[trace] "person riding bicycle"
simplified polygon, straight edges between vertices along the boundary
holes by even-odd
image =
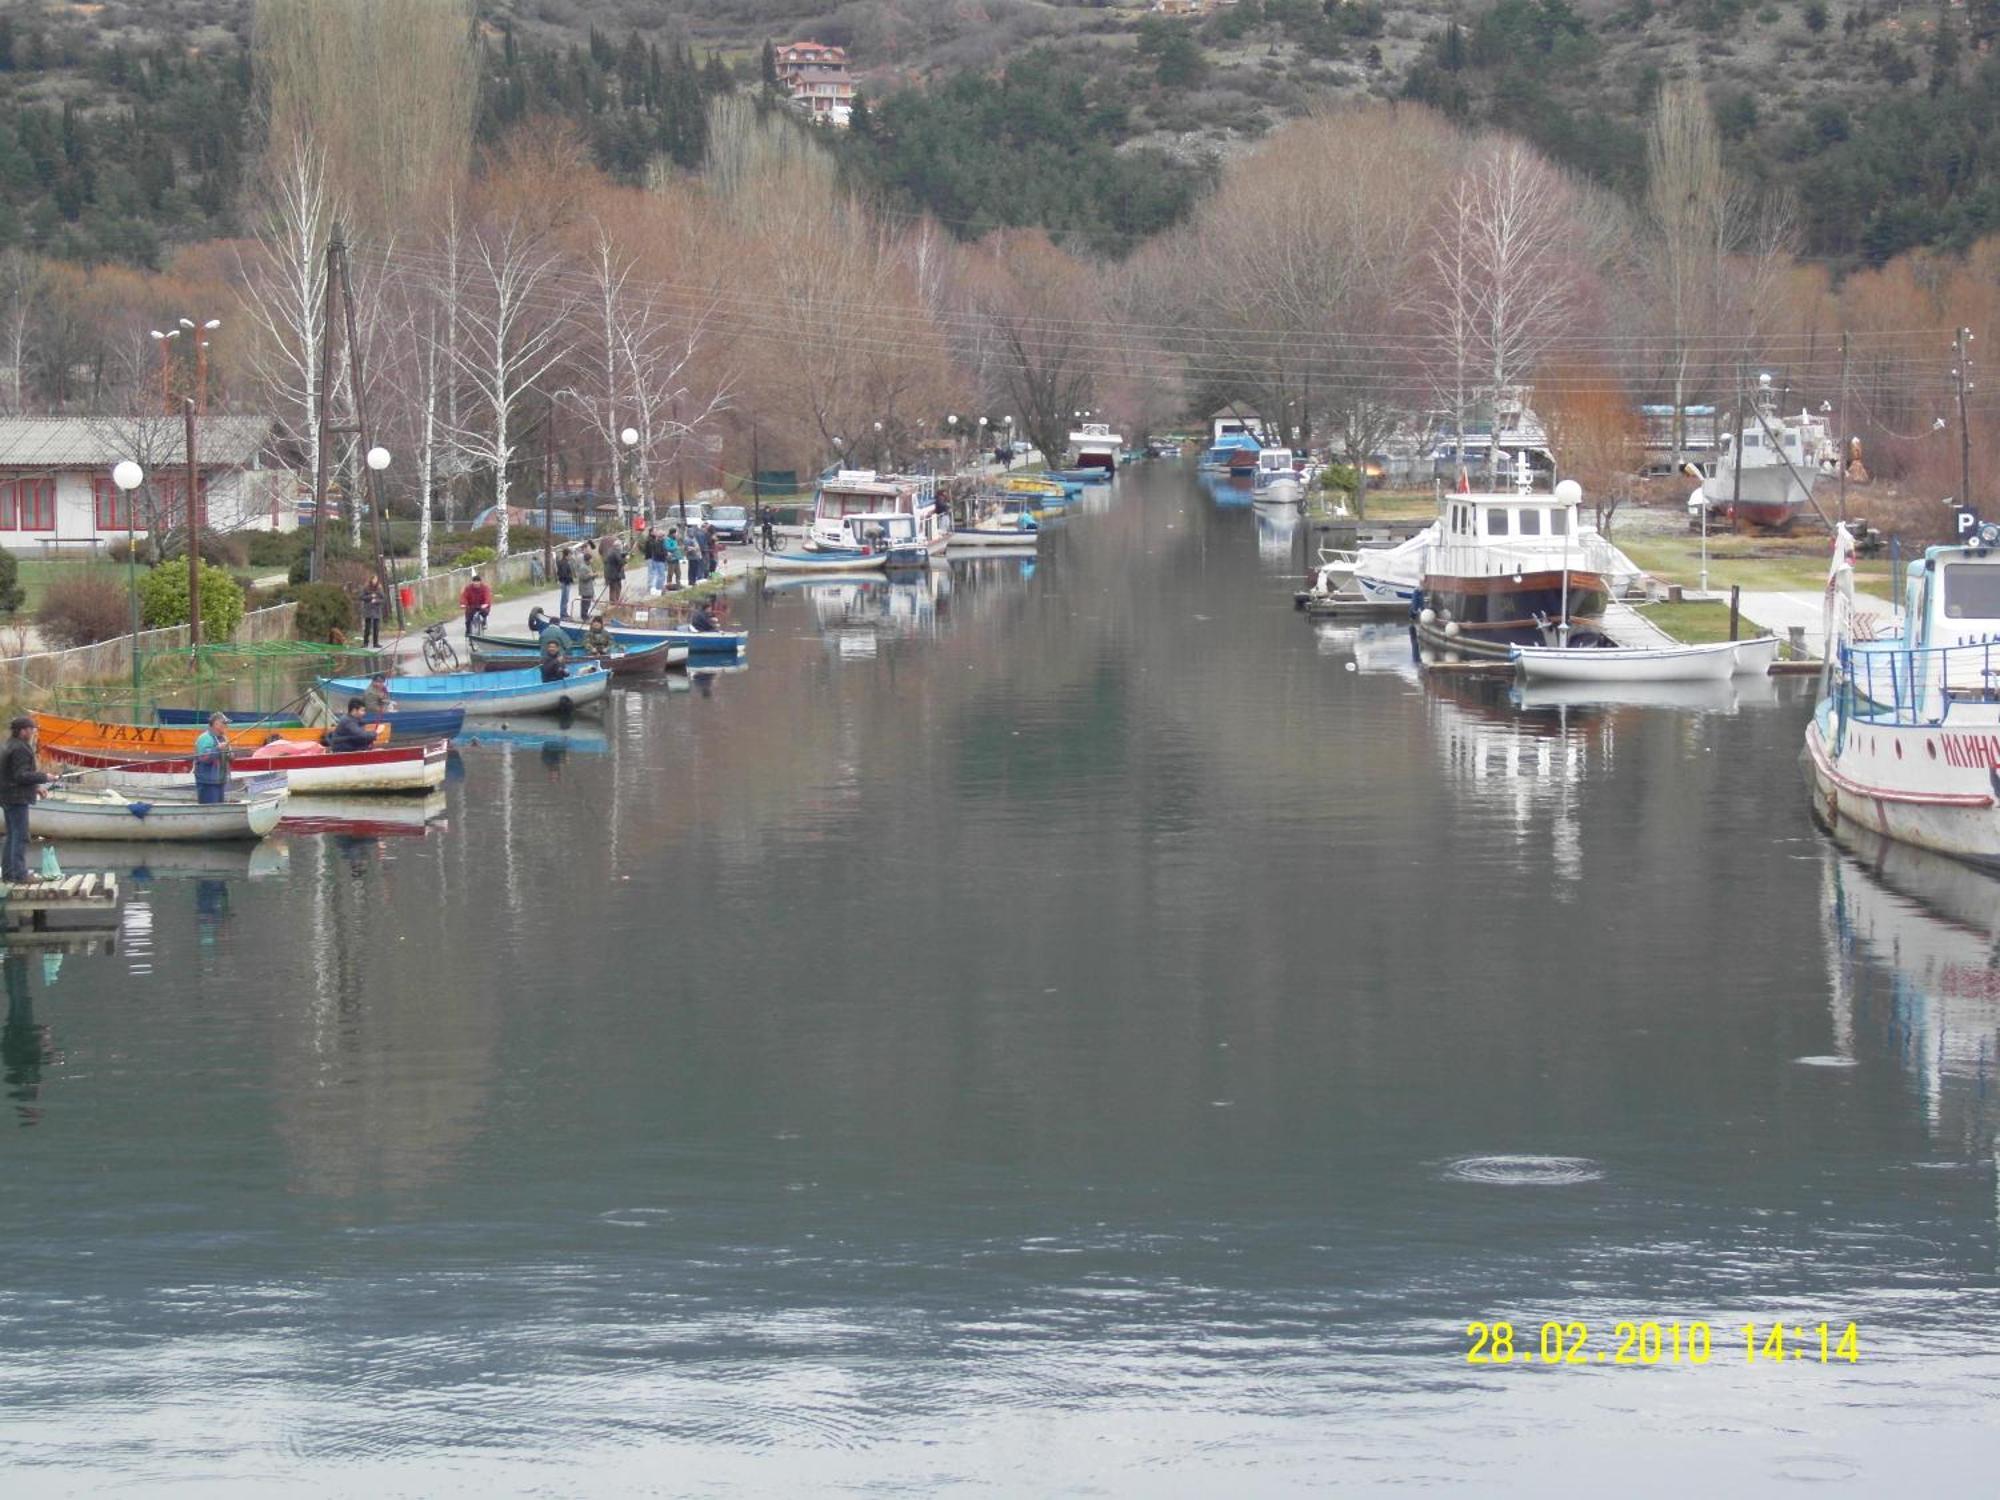
[[[465,631],[468,637],[477,629],[483,629],[493,602],[492,590],[483,580],[480,574],[476,572],[461,592],[460,601],[464,614]]]

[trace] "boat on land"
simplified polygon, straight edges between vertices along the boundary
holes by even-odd
[[[166,842],[249,841],[263,838],[278,826],[288,793],[281,787],[213,803],[148,799],[109,787],[88,788],[58,787],[31,806],[30,831],[44,839]]]
[[[553,682],[543,680],[538,670],[454,673],[425,677],[392,677],[385,684],[392,697],[410,700],[413,706],[462,708],[469,717],[500,716],[528,713],[570,711],[602,700],[608,688],[611,673],[592,664]],[[320,687],[331,701],[360,694],[367,685],[367,678],[320,678]]]
[[[1803,757],[1817,814],[1826,824],[1854,823],[1888,838],[2000,871],[2000,523],[1975,523],[1964,542],[1930,547],[1908,570],[1900,630],[1870,636],[1855,609],[1853,583],[1854,538],[1844,525],[1836,527],[1827,599],[1828,639],[1816,705],[1805,731]]]
[[[390,740],[423,741],[452,738],[461,731],[464,721],[464,711],[455,709],[395,709],[385,713],[363,715],[364,723],[388,725]],[[277,716],[248,711],[223,710],[232,727],[274,729],[307,727],[298,716]],[[193,725],[205,728],[212,710],[162,707],[155,710],[156,721],[164,725]]]
[[[39,712],[33,714],[41,746],[52,753],[69,750],[115,754],[125,760],[192,757],[202,729],[185,725],[135,724],[99,721]],[[258,727],[229,728],[225,732],[231,745],[247,749],[259,746],[271,739],[316,744],[323,730],[315,728],[272,728]],[[354,679],[353,696],[359,696],[368,679]],[[388,725],[378,726],[378,743],[388,739]]]
[[[686,662],[687,650],[665,641],[644,645],[621,646],[609,654],[592,652],[571,635],[571,644],[563,656],[567,665],[594,663],[606,668],[615,676],[651,674]],[[468,637],[468,648],[474,667],[483,672],[537,669],[543,652],[538,637],[477,634]]]
[[[1736,674],[1738,643],[1726,641],[1693,645],[1642,648],[1514,646],[1509,654],[1524,681],[1543,683],[1674,682],[1724,681]]]
[[[1766,530],[1788,531],[1810,501],[1817,476],[1837,469],[1838,448],[1824,419],[1803,410],[1794,418],[1778,414],[1770,375],[1760,375],[1749,415],[1735,434],[1723,433],[1714,475],[1704,481],[1691,506]]]
[[[840,469],[820,481],[807,534],[807,549],[852,553],[884,542],[890,545],[917,544],[940,549],[947,545],[952,527],[949,509],[939,502],[934,478],[927,476],[882,475],[873,470]]]
[[[1469,655],[1508,659],[1516,647],[1552,646],[1568,650],[1594,649],[1609,644],[1602,622],[1611,597],[1612,551],[1593,533],[1580,535],[1581,486],[1568,479],[1557,485],[1553,493],[1532,491],[1532,471],[1524,456],[1517,465],[1515,490],[1502,493],[1454,492],[1443,497],[1443,514],[1425,552],[1418,632],[1427,643]],[[1733,669],[1733,652],[1722,659]]]
[[[1085,422],[1067,436],[1072,466],[1078,471],[1095,471],[1096,481],[1106,480],[1115,473],[1125,440],[1106,423]]]
[[[766,554],[761,561],[765,571],[772,573],[838,573],[879,572],[886,566],[887,551],[866,552],[831,549],[811,552],[783,552]]]
[[[390,794],[421,793],[443,785],[450,747],[444,740],[428,744],[380,745],[357,751],[330,751],[316,744],[288,741],[238,752],[232,767],[231,786],[272,773],[282,773],[293,793],[346,794]],[[132,759],[117,752],[51,748],[48,758],[91,773],[77,778],[81,783],[125,788],[157,794],[190,784],[195,766],[192,757]]]

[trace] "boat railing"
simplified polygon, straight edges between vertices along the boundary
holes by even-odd
[[[1946,722],[1955,706],[1971,703],[2000,705],[2000,639],[1938,647],[1870,646],[1842,643],[1837,653],[1838,675],[1832,687],[1836,708],[1844,718],[1876,724],[1935,726]]]

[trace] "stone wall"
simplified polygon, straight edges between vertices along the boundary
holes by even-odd
[[[133,637],[126,635],[85,647],[0,659],[0,702],[16,707],[35,706],[54,691],[91,682],[114,682],[131,676]],[[233,639],[241,644],[292,639],[296,604],[288,603],[246,613]],[[138,638],[142,652],[160,652],[188,646],[187,626],[141,632]]]

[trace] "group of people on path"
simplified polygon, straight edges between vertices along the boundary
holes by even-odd
[[[556,552],[555,571],[559,592],[557,620],[589,621],[594,614],[601,575],[608,604],[620,604],[631,555],[622,539],[611,536],[600,545],[588,540],[574,547],[564,546]],[[684,539],[678,527],[646,527],[638,544],[639,557],[647,563],[647,588],[650,596],[681,587],[696,585],[717,571],[718,557],[712,529],[702,522],[691,523]],[[572,598],[578,606],[572,615]]]

